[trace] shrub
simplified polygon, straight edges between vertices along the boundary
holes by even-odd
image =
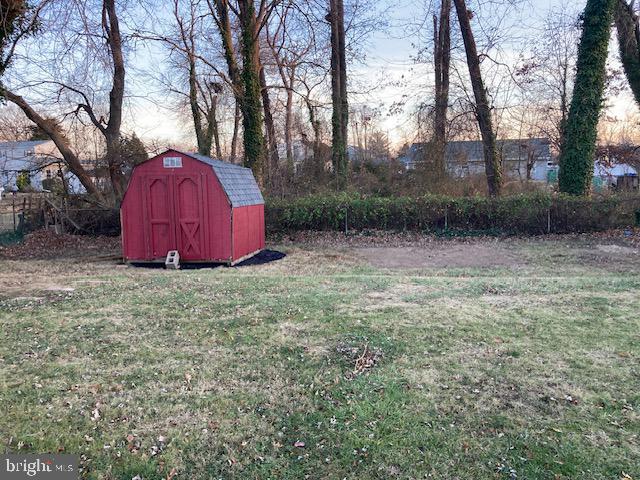
[[[280,232],[306,230],[412,230],[438,232],[461,233],[535,234],[581,232],[601,230],[633,224],[635,212],[640,206],[640,196],[621,196],[598,198],[584,198],[543,193],[533,193],[508,196],[495,199],[484,197],[471,197],[461,198],[433,195],[417,197],[366,197],[350,195],[311,196],[290,200],[268,200],[266,209],[267,227],[270,232]]]
[[[16,182],[16,186],[19,192],[26,192],[31,191],[32,187],[31,186],[31,182],[30,173],[27,171],[22,171],[17,175]]]

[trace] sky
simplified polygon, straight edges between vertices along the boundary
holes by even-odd
[[[350,106],[358,108],[365,104],[380,111],[376,121],[381,130],[387,133],[392,145],[396,148],[406,141],[413,141],[415,130],[413,120],[416,106],[422,101],[429,101],[432,96],[430,89],[433,81],[432,68],[429,61],[422,63],[414,61],[419,48],[426,45],[432,30],[431,15],[425,15],[425,3],[431,0],[385,0],[378,3],[389,24],[388,28],[376,30],[370,37],[365,47],[366,57],[350,64]],[[162,107],[163,102],[139,101],[134,104],[135,126],[136,132],[144,139],[163,139],[174,142],[190,141],[189,131],[175,127],[184,121],[176,116],[171,109]],[[502,23],[509,26],[514,37],[533,38],[550,9],[569,4],[578,12],[583,8],[587,0],[524,0],[518,8],[512,10]],[[612,111],[615,117],[623,117],[635,109],[635,105],[626,94],[613,102]],[[512,60],[516,58],[523,44],[516,41],[513,46],[508,43],[502,46],[502,58]],[[481,17],[488,15],[498,16],[498,12],[482,9],[471,23],[477,29],[480,23],[494,21]],[[403,108],[391,110],[398,102],[403,102]]]

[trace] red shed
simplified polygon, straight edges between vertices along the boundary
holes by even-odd
[[[195,154],[169,150],[135,167],[121,206],[122,243],[124,260],[128,262],[151,262],[164,261],[169,251],[175,250],[179,252],[181,262],[205,262],[235,264],[261,251],[265,245],[264,201],[259,188],[250,169]]]

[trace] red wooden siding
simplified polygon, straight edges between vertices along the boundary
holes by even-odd
[[[169,250],[178,250],[182,261],[219,262],[230,263],[264,248],[264,205],[254,205],[232,209],[226,193],[211,166],[186,154],[174,151],[169,151],[136,167],[132,175],[121,209],[123,255],[126,261],[153,261],[164,260]],[[182,168],[165,168],[163,161],[165,157],[181,157]]]
[[[242,258],[265,248],[264,231],[264,205],[254,205],[250,206],[233,208],[233,256],[234,260]]]

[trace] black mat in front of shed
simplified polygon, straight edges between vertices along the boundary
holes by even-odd
[[[267,264],[281,260],[287,256],[284,253],[272,250],[264,250],[252,257],[230,268],[238,268],[250,266],[255,266]],[[203,269],[220,268],[226,266],[223,264],[201,263],[183,263],[179,265],[181,270],[192,270]],[[136,267],[145,268],[166,268],[163,262],[150,263],[136,263],[132,262],[131,265]]]
[[[276,251],[267,249],[262,251],[254,256],[236,265],[235,267],[240,267],[260,265],[266,264],[281,260],[286,257],[286,254]]]

